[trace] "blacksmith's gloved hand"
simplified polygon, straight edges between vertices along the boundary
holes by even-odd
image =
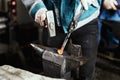
[[[92,0],[80,0],[85,10],[88,10],[88,6],[92,4]]]
[[[41,25],[39,26],[47,27],[46,23],[45,22],[47,9],[46,8],[42,8],[38,10],[35,15],[35,21]]]

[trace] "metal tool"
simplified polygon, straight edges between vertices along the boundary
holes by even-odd
[[[56,48],[52,48],[46,47],[36,44],[29,44],[37,51],[38,55],[42,56],[40,55],[42,55],[43,63],[44,72],[49,76],[51,75],[53,77],[57,77],[55,76],[59,77],[57,76],[61,77],[65,76],[65,74],[73,69],[75,69],[82,65],[86,63],[87,61],[86,57],[80,56],[78,56],[68,55],[68,53],[64,51],[64,53],[63,51],[64,55],[60,55],[57,53],[57,49]],[[78,50],[77,53],[80,53]]]
[[[68,41],[70,36],[74,29],[74,22],[71,22],[69,31],[66,37],[65,38],[65,39],[60,49],[59,48],[57,52],[59,53],[57,54],[61,54],[62,55],[65,47]]]
[[[46,12],[46,18],[47,16],[46,20],[49,32],[50,37],[52,37],[56,36],[55,25],[54,17],[53,12],[54,11],[50,10]]]
[[[76,15],[75,13],[72,21],[70,24],[69,29],[69,30],[66,37],[65,38],[65,39],[60,49],[57,50],[58,54],[62,55],[65,47],[68,41],[71,34],[74,30],[77,25],[78,20],[82,14],[84,10],[83,7],[84,6],[81,6],[79,14]],[[78,6],[78,8],[79,8],[79,7]]]

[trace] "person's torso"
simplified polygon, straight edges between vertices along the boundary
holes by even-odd
[[[49,10],[53,10],[54,12],[55,20],[56,24],[57,22],[56,20],[59,18],[57,17],[61,18],[58,20],[61,22],[61,26],[64,30],[64,31],[66,34],[69,28],[69,26],[74,17],[74,15],[76,12],[80,12],[78,8],[78,6],[82,6],[83,8],[83,6],[80,1],[81,0],[36,0],[35,2],[37,3],[34,3],[29,12],[30,14],[33,18],[35,17],[35,13],[41,8],[47,8]],[[92,4],[88,6],[88,10],[84,10],[82,13],[82,14],[78,20],[77,19],[78,23],[78,24],[76,28],[77,29],[88,23],[94,19],[98,17],[99,13],[100,7],[102,0],[91,0],[92,2]],[[58,14],[60,15],[56,14],[56,10],[54,9],[57,9],[57,13],[60,13]]]
[[[81,5],[80,0],[45,0],[45,2],[44,2],[48,10],[54,10],[54,14],[56,14],[55,11],[55,5],[56,7],[58,10],[58,11],[60,18],[61,24],[64,29],[64,30],[68,30],[68,27],[70,23],[73,19],[75,12],[78,6]],[[98,5],[90,5],[88,10],[84,11],[84,12],[80,18],[79,17],[79,21],[83,20],[89,17],[94,14],[94,12],[98,10],[100,6],[98,3],[94,3]],[[57,19],[56,15],[55,16]]]

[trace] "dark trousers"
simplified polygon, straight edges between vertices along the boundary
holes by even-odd
[[[97,28],[96,23],[95,25],[93,20],[92,22],[91,22],[88,24],[78,29],[72,33],[70,38],[71,38],[73,43],[76,44],[80,45],[82,46],[82,50],[83,56],[87,57],[88,61],[87,64],[84,65],[80,67],[80,76],[79,74],[80,80],[94,80],[93,77],[94,79],[95,65],[97,52],[98,42],[98,26]],[[48,37],[48,33],[46,29],[43,32],[44,36],[42,37],[44,38],[43,41],[44,45],[52,47],[60,48],[65,38],[66,34],[65,35],[61,29],[56,29],[57,31],[57,36],[52,38],[50,38]]]
[[[103,26],[104,26],[110,30],[114,35],[114,36],[120,40],[120,22],[114,21],[102,20],[102,22]]]

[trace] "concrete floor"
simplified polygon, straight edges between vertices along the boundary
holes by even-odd
[[[115,66],[117,65],[113,64],[115,62],[101,58],[98,57],[97,61],[96,70],[96,80],[120,80],[120,66]],[[120,63],[119,61],[118,63]]]
[[[97,79],[95,80],[120,80],[120,75],[118,74],[113,73],[102,69],[101,68],[97,68]]]

